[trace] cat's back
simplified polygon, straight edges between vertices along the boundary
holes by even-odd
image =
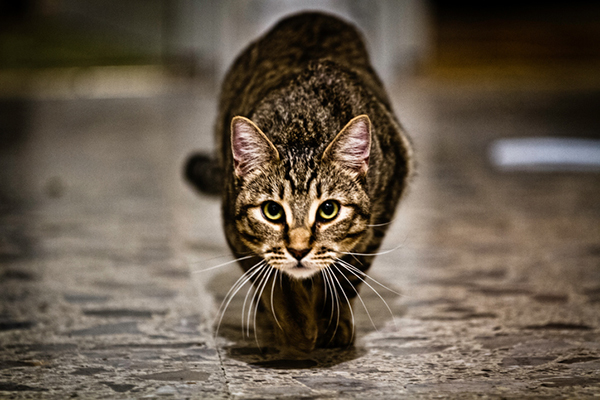
[[[358,67],[365,67],[369,65],[367,52],[361,35],[352,25],[336,17],[320,13],[302,13],[283,19],[276,25],[263,37],[254,43],[242,57],[249,55],[252,61],[257,66],[264,62],[275,62],[289,68],[302,67],[311,61],[322,59],[329,59],[341,63]]]
[[[387,99],[382,90],[382,86],[371,66],[363,38],[354,26],[334,16],[313,12],[294,15],[284,19],[278,23],[268,32],[245,49],[235,61],[225,78],[221,94],[220,105],[221,111],[232,110],[244,110],[251,108],[251,104],[263,98],[265,94],[305,70],[310,63],[321,61],[333,62],[356,72],[368,87],[381,98],[380,100],[387,103]]]

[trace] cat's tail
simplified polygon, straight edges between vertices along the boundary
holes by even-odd
[[[189,183],[201,192],[210,195],[220,195],[223,187],[223,173],[216,159],[211,156],[206,154],[197,153],[190,156],[185,166],[185,178]]]

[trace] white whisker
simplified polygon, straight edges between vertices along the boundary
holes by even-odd
[[[342,272],[336,264],[334,264],[334,266],[340,273],[353,289],[366,312],[368,317],[376,331],[378,331],[378,329],[375,324],[365,303],[364,302],[357,289],[350,281],[346,275]]]
[[[275,283],[277,279],[279,276],[281,281],[281,278],[279,274],[281,273],[279,269],[276,269],[271,288],[271,300],[270,298],[272,314],[275,320],[275,321],[281,330],[283,331],[283,329],[277,318],[274,306],[274,293]]]
[[[224,316],[225,312],[229,306],[234,297],[244,285],[250,281],[252,277],[262,270],[265,267],[264,262],[266,261],[262,260],[252,267],[242,275],[230,289],[224,298],[217,312],[217,316],[221,315],[220,316],[215,333],[215,337],[218,336],[218,332]]]
[[[203,263],[214,260],[219,259],[225,258],[229,258],[231,257],[231,253],[224,253],[226,254],[222,254],[199,260],[191,261],[187,262],[187,264],[191,265],[196,264]],[[245,253],[249,255],[251,253],[249,252]]]
[[[384,304],[388,310],[392,318],[395,327],[397,327],[395,317],[391,309],[388,304],[383,297],[379,294],[377,290],[372,286],[364,279],[360,275],[353,271],[356,267],[353,266],[342,260],[338,260],[341,262],[339,265],[343,267],[359,279],[373,291],[380,299]],[[360,271],[361,274],[366,275]]]
[[[344,265],[360,275],[366,279],[368,279],[372,281],[383,288],[399,296],[405,297],[404,296],[404,295],[392,289],[376,280],[353,265],[341,259],[337,258],[336,259],[341,262],[345,264]]]
[[[327,274],[331,272],[328,270],[329,266],[321,271],[324,273],[322,274],[324,281],[329,289],[329,291],[331,298],[331,309],[330,318],[328,324],[328,329],[331,324],[336,307],[336,305],[339,300],[337,296],[337,293],[331,281],[331,279]],[[337,331],[337,324],[339,324],[339,307],[337,308],[338,314],[337,322],[336,327]],[[334,333],[335,335],[335,330]]]
[[[245,325],[246,306],[248,299],[253,297],[256,289],[252,281],[244,297],[244,300],[242,304],[241,323],[242,337],[249,336],[245,333],[245,329],[244,327],[248,325],[246,323]],[[252,276],[256,276],[256,279],[260,279],[260,276],[265,273],[266,268],[260,268],[262,269]]]
[[[363,262],[362,262],[358,259],[356,255],[361,255],[359,254],[351,253],[341,252],[342,254],[346,254],[351,256],[358,264],[363,265]],[[334,256],[334,258],[338,258],[336,257]]]
[[[377,227],[389,225],[393,223],[396,219],[395,217],[394,219],[390,220],[390,221],[378,224],[371,224],[365,226],[369,227]]]
[[[265,276],[269,271],[268,263],[266,261],[264,265],[265,266],[257,276],[255,281],[259,283],[253,283],[250,290],[246,294],[242,308],[242,332],[244,332],[244,318],[247,300],[252,290],[252,294],[250,297],[250,301],[248,306],[246,328],[246,337],[250,337],[250,324],[252,307],[254,300],[257,295],[259,286],[262,282]]]
[[[388,254],[397,250],[405,244],[403,243],[399,245],[392,249],[391,249],[376,253],[366,253],[346,252],[341,252],[339,253],[349,255],[356,256],[378,256]]]
[[[350,301],[345,292],[339,280],[335,275],[333,271],[330,271],[332,276],[334,280],[337,284],[340,289],[340,291],[346,300],[351,315],[352,327],[352,333],[350,341],[351,342],[353,341],[355,332],[355,318]]]
[[[322,270],[327,280],[332,296],[332,306],[329,324],[328,325],[328,329],[330,325],[331,327],[331,322],[333,317],[334,311],[337,309],[336,325],[333,332],[329,344],[333,340],[339,326],[340,316],[340,309],[338,292],[332,277],[331,278],[332,271],[328,267]]]
[[[323,304],[321,310],[321,314],[325,311],[326,301],[327,303],[328,289],[327,282],[322,270],[321,271],[321,277],[323,284],[323,289],[324,293],[323,300]]]
[[[255,255],[250,255],[248,256],[247,256],[232,260],[215,266],[204,269],[191,271],[193,272],[191,273],[198,273],[216,269],[221,267],[235,263],[239,261],[245,260],[254,257],[259,257]]]
[[[253,322],[254,330],[254,335],[257,346],[260,350],[260,345],[258,340],[257,327],[256,323],[257,319],[258,307],[265,289],[268,283],[269,278],[273,272],[273,268],[269,266],[268,271],[264,278],[261,282],[261,285],[258,294],[255,301],[254,314]]]
[[[222,313],[221,318],[222,318],[226,308],[228,307],[234,296],[238,293],[240,289],[248,283],[252,278],[254,276],[262,271],[264,267],[263,262],[259,262],[259,263],[242,275],[230,289],[223,301],[219,310],[220,312],[226,300],[225,308]],[[251,290],[252,286],[248,289]]]

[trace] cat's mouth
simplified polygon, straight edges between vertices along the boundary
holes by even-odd
[[[298,261],[295,265],[287,268],[283,271],[290,276],[297,279],[306,279],[312,276],[318,272],[318,268],[313,267],[309,265],[306,262]]]

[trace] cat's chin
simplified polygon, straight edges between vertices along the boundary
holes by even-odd
[[[292,267],[288,267],[282,271],[292,278],[298,280],[302,280],[307,279],[319,272],[318,268],[304,266],[301,264],[297,264],[299,265]]]

